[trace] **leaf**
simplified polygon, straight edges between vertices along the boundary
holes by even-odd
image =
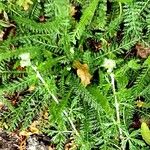
[[[140,69],[140,65],[137,60],[133,60],[135,59],[131,60],[128,62],[128,67],[132,69],[136,70]]]
[[[82,64],[78,61],[75,61],[73,64],[73,66],[76,70],[77,68],[77,73],[78,77],[81,79],[81,83],[86,87],[89,83],[90,85],[90,81],[92,77],[93,76],[89,73],[89,69],[87,64]]]
[[[30,126],[29,128],[32,134],[39,134],[40,132],[38,128],[36,127],[38,123],[37,121],[34,121]]]
[[[117,0],[118,2],[125,3],[130,3],[134,0]]]
[[[89,91],[101,106],[103,108],[106,113],[110,115],[114,113],[111,112],[113,112],[107,99],[100,91],[97,87],[89,87],[88,89]]]
[[[4,9],[4,6],[2,2],[0,2],[0,12],[1,14]]]
[[[150,132],[149,128],[145,122],[142,122],[141,127],[141,133],[142,137],[147,144],[150,145]]]
[[[30,5],[34,3],[30,0],[18,0],[17,3],[19,6],[23,7],[25,11],[28,10]]]
[[[0,104],[0,111],[3,107],[4,105],[1,101]]]
[[[14,26],[15,28],[15,25],[11,24],[8,22],[1,20],[0,21],[0,26],[5,27],[9,27]]]
[[[89,5],[84,11],[79,23],[77,25],[73,35],[73,43],[76,43],[76,38],[79,39],[80,39],[81,35],[82,37],[83,32],[86,28],[87,25],[90,24],[91,21],[94,15],[96,9],[99,2],[99,0],[92,0],[89,4]]]
[[[147,58],[150,54],[150,47],[144,47],[144,46],[140,44],[136,44],[137,56],[140,56],[142,58]]]
[[[19,134],[19,136],[23,136],[28,137],[31,135],[32,135],[32,133],[27,131],[21,131]]]
[[[144,103],[143,101],[139,100],[137,100],[136,104],[138,108],[143,107]]]
[[[70,8],[70,15],[73,16],[74,16],[77,11],[75,6],[72,5]]]
[[[31,85],[28,89],[29,93],[30,92],[34,91],[36,87],[33,85]]]
[[[146,65],[150,66],[150,56],[145,60],[144,65],[145,65],[148,66]]]
[[[124,69],[124,68],[121,69],[116,72],[116,79],[118,88],[121,88],[119,89],[124,88],[127,86],[129,80],[127,75],[126,74],[125,70]],[[122,79],[123,79],[123,80],[122,81]]]
[[[132,137],[132,142],[133,142],[137,145],[142,146],[140,147],[146,146],[145,142],[141,140],[137,139],[133,139]]]
[[[38,123],[39,125],[39,122],[38,121],[34,121],[30,126],[28,130],[22,131],[18,134],[21,136],[25,136],[28,137],[33,134],[39,134],[40,132],[38,128],[36,127]]]

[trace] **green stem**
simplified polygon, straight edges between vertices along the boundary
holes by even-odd
[[[115,105],[116,111],[117,122],[119,133],[120,140],[121,140],[123,136],[122,135],[122,130],[120,126],[121,125],[120,116],[120,111],[119,104],[117,99],[115,85],[114,78],[114,74],[112,73],[110,73],[112,87],[115,101]]]
[[[58,105],[59,103],[59,102],[56,96],[49,90],[48,86],[43,78],[39,72],[36,67],[31,65],[32,68],[35,72],[40,81],[41,81],[46,88],[53,99]],[[79,135],[79,134],[73,122],[66,111],[64,110],[63,112],[64,114],[68,119],[72,127],[72,128],[75,132],[78,137]]]
[[[120,1],[119,3],[119,10],[120,8],[119,18],[121,18],[122,12],[122,5]]]

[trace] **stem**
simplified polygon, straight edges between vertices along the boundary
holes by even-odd
[[[122,5],[120,1],[119,3],[119,10],[120,8],[119,18],[121,18],[122,12]]]
[[[121,125],[120,116],[119,104],[117,99],[115,87],[114,78],[114,74],[112,73],[110,73],[112,87],[115,101],[116,115],[117,119],[117,123],[119,131],[119,135],[120,139],[121,140],[123,136],[122,135],[122,130],[120,126]]]
[[[46,88],[53,99],[58,105],[59,103],[59,102],[56,96],[49,90],[48,86],[43,78],[39,72],[36,67],[31,65],[32,69],[36,72],[36,74],[39,79],[43,84]],[[73,122],[66,111],[64,110],[63,112],[65,116],[66,116],[70,123],[72,127],[72,128],[75,132],[78,137],[79,135],[79,134],[74,124],[73,123]]]

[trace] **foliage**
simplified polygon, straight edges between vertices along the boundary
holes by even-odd
[[[150,145],[150,141],[149,137],[150,137],[149,135],[150,133],[149,129],[146,123],[144,122],[142,122],[141,129],[141,133],[143,138],[146,142],[146,143]]]
[[[148,150],[149,146],[143,139],[139,131],[140,129],[141,120],[147,120],[147,125],[150,118],[149,110],[150,104],[150,40],[150,0],[145,0],[141,1],[137,0],[100,0],[61,0],[22,0],[15,1],[11,0],[1,0],[0,5],[1,20],[0,21],[0,37],[0,70],[0,103],[3,103],[4,110],[0,106],[0,123],[1,127],[9,131],[19,130],[23,131],[30,128],[33,121],[39,122],[37,129],[41,132],[51,137],[51,142],[56,145],[56,150],[62,150],[69,139],[73,139],[75,149],[87,150],[94,149],[111,150],[116,149],[123,150],[127,149],[132,150]],[[136,105],[137,100],[143,103]],[[43,115],[46,111],[47,117]]]

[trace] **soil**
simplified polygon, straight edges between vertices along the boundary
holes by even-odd
[[[18,147],[19,139],[17,136],[11,135],[6,132],[1,130],[0,133],[0,150],[19,150],[19,145]]]
[[[2,130],[0,130],[0,150],[47,150],[51,149],[49,150],[55,150],[50,146],[49,141],[50,143],[50,139],[47,139],[49,138],[43,135],[32,135],[26,139],[25,137],[24,139],[20,137],[16,134],[10,134]],[[24,145],[20,144],[23,143],[24,143]]]

